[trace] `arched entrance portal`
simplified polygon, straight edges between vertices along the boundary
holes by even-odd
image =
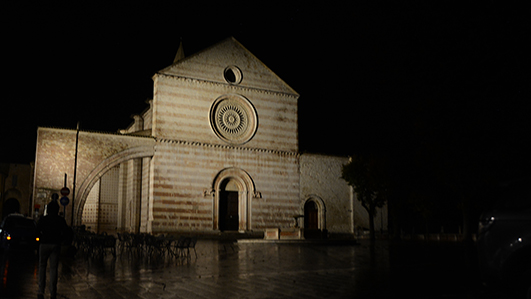
[[[304,232],[305,238],[321,238],[326,237],[326,211],[324,203],[321,198],[316,196],[312,196],[307,200],[305,201],[303,209],[304,209]]]
[[[247,231],[251,229],[251,199],[258,193],[255,191],[254,182],[247,172],[238,168],[227,168],[218,173],[213,182],[212,191],[215,193],[213,207],[213,229],[223,231]]]
[[[304,218],[305,222],[304,227],[307,230],[319,230],[318,208],[315,202],[313,201],[307,201],[304,207],[304,213],[305,211]]]
[[[20,213],[20,203],[18,199],[16,198],[10,197],[12,198],[8,198],[3,204],[2,211],[3,209],[3,214],[2,216],[4,217],[12,213]]]
[[[221,186],[219,201],[219,231],[239,231],[239,189],[235,180],[233,179],[228,179],[222,183]]]

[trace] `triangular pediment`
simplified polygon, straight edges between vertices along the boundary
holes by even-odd
[[[284,93],[298,95],[295,91],[234,38],[230,37],[202,51],[177,61],[173,64],[158,72],[167,75],[219,83],[235,85],[248,88],[252,88]]]

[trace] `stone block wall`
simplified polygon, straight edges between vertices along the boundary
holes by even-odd
[[[141,194],[140,211],[140,232],[151,232],[150,219],[152,218],[150,204],[152,201],[150,198],[151,194],[150,190],[151,186],[150,182],[151,172],[151,157],[147,157],[142,159]]]
[[[119,176],[120,168],[117,166],[108,171],[93,187],[85,203],[82,216],[82,224],[85,225],[88,230],[95,232],[115,232],[117,226],[118,204],[118,198]]]
[[[109,170],[100,180],[100,199],[99,222],[99,232],[112,232],[116,231],[117,221],[118,190],[119,174],[119,165]]]
[[[227,144],[217,137],[211,126],[210,113],[211,107],[217,99],[226,95],[236,95],[246,98],[254,107],[257,113],[258,127],[252,140],[240,146],[248,148],[260,148],[298,152],[297,103],[297,97],[292,95],[280,94],[258,90],[240,88],[225,84],[218,84],[162,75],[156,75],[155,80],[155,98],[153,104],[153,135],[159,138],[177,140],[194,141],[222,145]]]
[[[26,215],[31,215],[33,209],[33,205],[30,201],[33,181],[33,165],[25,164],[3,164],[5,173],[0,175],[0,217],[9,212],[8,210],[3,211],[5,201],[11,199],[16,199],[20,205],[19,213]]]
[[[291,94],[297,93],[290,87],[270,69],[235,39],[231,37],[224,40],[210,47],[191,56],[185,58],[162,70],[160,72],[187,78],[194,78],[202,81],[228,85],[227,81],[224,77],[224,72],[228,66],[236,67],[240,72],[239,79],[232,83],[244,88],[266,90],[282,93]]]
[[[142,159],[132,159],[127,162],[126,192],[121,200],[125,201],[125,230],[129,232],[139,233],[141,208],[142,192]]]
[[[341,179],[341,166],[349,162],[347,157],[341,157],[312,154],[302,154],[300,160],[301,184],[301,191],[300,195],[302,201],[301,206],[304,206],[304,202],[312,198],[322,200],[326,211],[323,219],[326,223],[326,229],[331,233],[345,233],[350,234],[354,233],[352,229],[353,217],[353,195],[350,187],[345,181]]]
[[[316,196],[322,199],[326,207],[326,227],[330,233],[341,233],[358,234],[369,228],[369,220],[368,213],[357,199],[353,190],[341,177],[342,166],[349,162],[349,157],[342,157],[312,154],[303,154],[301,157],[301,198],[303,201]],[[377,211],[375,219],[375,229],[378,231],[387,231],[388,224],[387,207],[385,206]]]
[[[348,163],[348,158],[298,153],[298,94],[232,37],[201,52],[178,61],[154,75],[154,94],[147,110],[133,117],[133,123],[119,134],[80,131],[79,136],[75,217],[80,218],[86,198],[90,198],[85,207],[91,209],[98,189],[97,223],[110,229],[114,224],[118,231],[164,233],[189,232],[216,232],[220,230],[221,201],[225,200],[233,202],[237,191],[238,231],[263,231],[268,228],[292,228],[295,224],[294,217],[304,214],[305,203],[310,200],[316,202],[319,208],[319,229],[335,233],[354,233],[354,225],[365,226],[365,217],[349,186],[341,178],[341,165]],[[72,190],[73,182],[76,130],[38,128],[34,198],[46,199],[53,190],[60,190],[64,183],[64,173],[68,174],[67,186]],[[93,212],[86,210],[85,215],[87,221],[95,221]],[[106,185],[106,173],[112,174],[112,187]],[[232,222],[229,230],[235,230]]]
[[[37,132],[37,148],[35,160],[33,198],[37,201],[45,203],[49,202],[51,194],[60,190],[64,185],[64,175],[67,174],[67,186],[73,192],[74,162],[75,156],[76,130],[40,127]],[[153,138],[108,133],[79,131],[76,195],[76,210],[82,206],[93,185],[99,178],[88,175],[96,175],[101,176],[113,166],[108,167],[104,161],[113,157],[117,159],[126,159],[132,149],[153,146],[154,142]],[[66,209],[66,218],[70,224],[72,209],[70,203]],[[77,225],[81,224],[81,213],[79,216]],[[83,191],[83,186],[91,188]],[[97,169],[102,173],[93,173]],[[73,193],[71,191],[70,197],[71,203]],[[138,155],[137,151],[132,153]]]
[[[153,217],[152,228],[153,232],[188,231],[213,231],[217,228],[216,209],[216,201],[217,191],[214,186],[217,176],[226,169],[236,169],[244,176],[248,176],[254,185],[246,188],[247,193],[239,196],[246,201],[245,205],[240,205],[240,230],[263,230],[269,227],[281,227],[290,226],[293,221],[292,215],[296,214],[299,209],[298,195],[299,191],[298,156],[292,153],[254,150],[185,142],[168,141],[158,143],[155,156],[153,158],[153,200],[152,209]]]
[[[82,223],[88,231],[94,232],[98,232],[99,210],[99,204],[100,182],[97,182],[94,187],[89,194],[84,207],[82,217]]]

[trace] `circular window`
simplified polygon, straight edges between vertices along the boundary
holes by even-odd
[[[234,66],[230,66],[226,68],[225,69],[223,73],[223,74],[225,81],[229,83],[230,84],[239,84],[242,80],[242,73],[241,71],[238,67]]]
[[[255,134],[257,127],[257,115],[255,110],[251,103],[248,100],[241,96],[235,95],[229,95],[218,98],[212,105],[210,113],[210,118],[211,126],[215,134],[222,140],[231,144],[242,144],[248,142]]]

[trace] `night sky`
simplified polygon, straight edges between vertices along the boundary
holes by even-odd
[[[131,124],[131,115],[142,112],[147,106],[146,100],[152,98],[152,75],[171,64],[182,38],[185,54],[191,55],[232,35],[300,94],[299,103],[299,134],[301,151],[338,154],[395,152],[397,159],[428,144],[440,146],[443,152],[462,151],[464,147],[470,156],[484,152],[486,159],[498,158],[510,160],[512,164],[527,165],[530,149],[531,118],[528,63],[530,35],[529,19],[524,7],[510,6],[501,1],[486,1],[467,6],[435,1],[406,4],[387,3],[353,4],[358,2],[295,1],[287,3],[222,1],[188,4],[175,1],[118,1],[51,4],[47,2],[28,4],[6,4],[4,0],[0,6],[3,71],[0,107],[0,163],[27,163],[34,160],[37,126],[74,128],[80,120],[82,129],[114,132]]]

